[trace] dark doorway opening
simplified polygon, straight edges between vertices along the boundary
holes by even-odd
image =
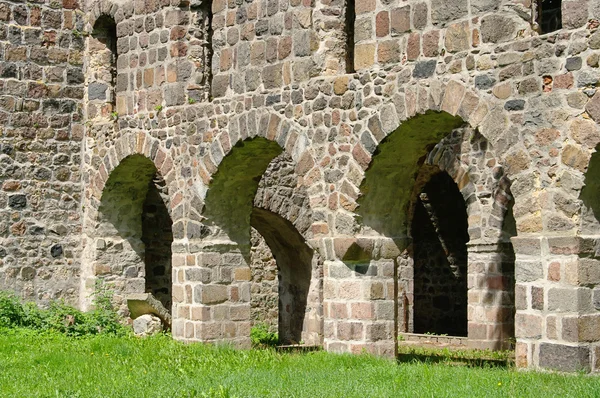
[[[467,249],[466,245],[469,240],[466,207],[463,197],[456,184],[446,172],[439,172],[432,176],[418,196],[411,227],[411,233],[413,240],[414,270],[414,332],[419,333],[444,334],[454,336],[467,336]]]

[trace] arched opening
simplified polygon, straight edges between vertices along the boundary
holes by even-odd
[[[394,241],[401,254],[396,259],[397,326],[400,333],[423,333],[455,336],[452,341],[460,345],[466,344],[493,349],[508,348],[514,333],[514,255],[509,239],[516,234],[511,211],[510,181],[505,177],[502,166],[497,163],[492,149],[485,137],[464,123],[462,119],[443,112],[427,112],[406,121],[379,144],[363,180],[357,213],[361,216],[363,234],[370,234],[374,231]],[[413,338],[428,340],[426,335]]]
[[[153,293],[169,311],[171,304],[171,245],[173,240],[172,223],[168,210],[168,198],[164,183],[152,161],[141,155],[133,155],[123,159],[110,175],[105,185],[98,211],[98,222],[95,232],[95,243],[96,253],[93,266],[93,274],[112,284],[115,290],[115,297],[121,306],[121,311],[126,312],[125,301],[129,293]]]
[[[112,114],[116,109],[116,103],[115,88],[117,76],[117,43],[116,24],[113,18],[106,15],[102,15],[96,21],[88,42],[89,56],[86,75],[87,79],[88,115],[88,119],[93,119],[99,116],[107,118],[112,118]]]
[[[279,344],[295,344],[305,341],[310,309],[315,306],[309,304],[313,269],[313,252],[298,229],[290,220],[297,220],[308,203],[303,196],[294,193],[297,183],[297,177],[294,173],[293,162],[276,143],[259,137],[237,143],[222,161],[212,180],[205,200],[204,225],[209,232],[204,240],[207,247],[211,241],[220,244],[227,252],[240,251],[249,271],[250,298],[250,320],[252,324],[264,323],[279,334]],[[235,247],[222,244],[228,241],[235,243]]]
[[[414,332],[419,333],[445,334],[453,336],[467,336],[467,244],[469,240],[466,207],[463,197],[456,184],[446,172],[438,172],[431,177],[418,196],[411,227],[411,233],[413,241],[414,283]]]
[[[598,145],[591,157],[585,176],[584,185],[581,191],[580,197],[581,201],[581,233],[584,235],[598,235],[600,230],[600,151],[600,145]],[[577,209],[573,203],[570,208],[566,207],[563,211],[570,213],[575,213]]]
[[[252,225],[264,238],[272,253],[277,265],[278,289],[278,328],[279,340],[281,344],[296,344],[301,343],[311,278],[313,250],[309,248],[303,238],[291,223],[275,213],[254,207],[252,211],[251,221]]]

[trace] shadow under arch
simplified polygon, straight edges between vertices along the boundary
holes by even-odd
[[[411,230],[414,267],[414,332],[444,334],[455,336],[467,336],[467,265],[468,261],[467,244],[469,240],[466,205],[464,199],[455,182],[447,173],[438,169],[432,173],[420,193],[414,207],[414,215],[411,222]]]
[[[228,238],[237,244],[248,262],[250,249],[250,220],[255,196],[262,176],[273,159],[283,152],[282,148],[277,143],[261,137],[257,137],[238,142],[223,159],[209,186],[204,205],[204,224],[209,227],[217,227],[227,234]]]
[[[466,124],[462,118],[443,112],[429,111],[403,122],[398,129],[388,135],[379,145],[373,156],[360,187],[361,195],[358,200],[357,214],[362,225],[371,228],[383,235],[395,239],[397,247],[401,250],[406,248],[406,241],[408,221],[407,215],[416,176],[426,154],[431,150],[432,146],[436,144],[453,130]]]
[[[600,234],[600,144],[594,149],[597,151],[592,154],[585,177],[584,184],[580,194],[580,198],[582,202],[581,217],[581,233],[585,235],[595,235]]]
[[[98,211],[98,225],[95,231],[96,247],[94,274],[113,281],[121,294],[151,292],[169,309],[171,305],[172,274],[171,269],[171,245],[173,241],[172,222],[168,209],[168,196],[165,183],[153,162],[142,154],[129,155],[111,172],[103,190]]]
[[[270,211],[254,207],[251,214],[251,226],[256,229],[265,240],[270,249],[277,263],[279,300],[279,318],[278,325],[280,344],[298,344],[302,339],[302,334],[311,279],[313,251],[306,243],[303,237],[289,221]]]

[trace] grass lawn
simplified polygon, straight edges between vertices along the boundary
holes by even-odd
[[[0,397],[289,397],[463,397],[467,396],[490,397],[600,397],[600,378],[586,375],[564,375],[514,371],[510,369],[453,367],[441,364],[397,364],[391,361],[367,356],[336,355],[319,352],[300,355],[276,353],[272,351],[239,351],[196,344],[184,345],[163,336],[145,339],[101,336],[77,339],[55,334],[41,335],[33,332],[14,330],[0,332]]]

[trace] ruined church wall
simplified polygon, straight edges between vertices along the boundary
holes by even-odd
[[[578,255],[593,256],[575,237],[580,233],[580,193],[591,154],[599,141],[600,99],[595,87],[599,79],[600,37],[596,21],[600,11],[595,1],[567,0],[563,1],[563,31],[540,36],[533,32],[528,1],[356,1],[354,73],[345,74],[344,2],[283,0],[240,2],[213,1],[212,58],[207,60],[208,32],[202,22],[203,3],[139,1],[127,2],[91,1],[81,6],[88,19],[82,27],[82,15],[65,1],[64,9],[4,2],[0,10],[2,51],[2,168],[24,172],[10,177],[4,171],[0,197],[2,244],[8,254],[0,259],[6,285],[24,292],[23,270],[33,257],[52,268],[49,274],[41,265],[29,287],[43,296],[55,296],[60,284],[72,286],[81,268],[86,289],[90,289],[93,237],[99,202],[108,176],[126,156],[141,153],[152,161],[165,181],[173,225],[173,294],[174,334],[178,339],[248,341],[250,290],[243,258],[237,249],[206,250],[203,205],[213,175],[237,142],[257,135],[276,142],[293,159],[298,186],[305,190],[312,214],[301,234],[322,258],[324,345],[329,350],[392,354],[397,325],[393,319],[397,302],[394,267],[400,254],[391,238],[408,244],[407,235],[387,236],[362,224],[357,215],[361,184],[381,142],[400,125],[427,111],[441,111],[457,116],[488,139],[492,156],[510,179],[518,237],[513,239],[516,253],[516,320],[517,360],[520,366],[551,366],[567,355],[575,358],[573,367],[597,367],[600,338],[592,327],[600,316],[593,302],[600,280],[580,277],[588,268]],[[117,44],[116,113],[100,113],[83,129],[81,104],[83,83],[81,45],[76,32],[90,31],[94,21],[105,13],[116,21]],[[483,249],[469,257],[481,259],[492,270],[495,263],[483,254],[498,242],[497,228],[485,228],[498,222],[498,214],[481,213],[471,241]],[[48,231],[60,222],[59,238],[52,233],[26,236],[21,221],[44,224]],[[28,196],[25,209],[10,206],[13,189]],[[370,257],[343,261],[349,249],[357,246]],[[47,249],[60,242],[65,254],[53,259]],[[484,275],[476,281],[482,299],[490,281]],[[43,158],[49,172],[34,175]],[[32,146],[7,154],[5,148],[22,146],[24,142]],[[77,250],[79,228],[83,229],[82,255]],[[19,103],[33,107],[30,114],[16,110]],[[78,205],[81,180],[85,190],[80,211]],[[497,338],[486,331],[481,340]],[[204,79],[210,66],[213,80]],[[79,153],[84,131],[88,138]],[[206,275],[194,270],[211,269]]]
[[[63,299],[76,305],[79,295],[81,212],[81,146],[85,131],[82,108],[84,93],[83,63],[85,46],[84,28],[85,16],[74,1],[54,2],[45,1],[27,2],[1,1],[0,7],[0,289],[15,291],[24,299],[45,303],[53,299]]]

